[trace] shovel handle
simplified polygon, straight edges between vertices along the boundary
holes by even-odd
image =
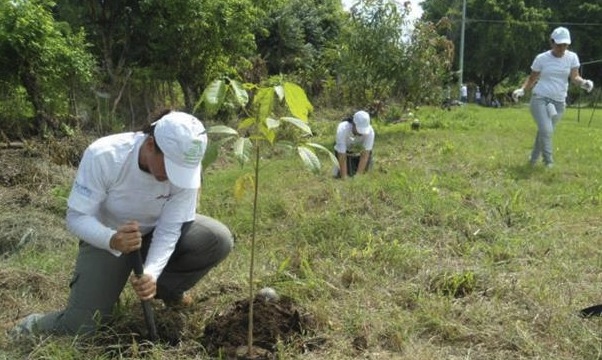
[[[158,336],[154,319],[153,308],[152,310],[151,303],[147,300],[142,300],[141,303],[145,320],[149,334],[150,341],[154,341],[158,339]],[[137,277],[141,277],[143,274],[143,267],[142,256],[140,250],[138,250],[132,254],[133,266],[134,272]]]

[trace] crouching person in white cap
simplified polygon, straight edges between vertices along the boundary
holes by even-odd
[[[189,113],[167,111],[143,131],[123,133],[100,138],[91,144],[84,153],[68,200],[67,228],[80,239],[76,264],[70,284],[70,295],[65,309],[47,314],[33,314],[18,322],[10,332],[14,335],[37,333],[46,334],[89,334],[110,321],[113,308],[129,278],[134,291],[141,300],[160,299],[168,306],[185,306],[192,301],[187,291],[229,254],[233,246],[233,237],[226,226],[212,218],[197,214],[196,210],[201,181],[201,163],[207,144],[206,130],[200,121]],[[140,277],[134,276],[132,258],[139,249],[144,260],[144,274]]]
[[[365,111],[358,111],[351,117],[342,121],[337,127],[335,149],[338,161],[338,166],[334,172],[335,177],[343,179],[354,176],[356,174],[363,174],[371,167],[372,159],[372,153],[375,135],[373,128],[370,123],[370,115]]]

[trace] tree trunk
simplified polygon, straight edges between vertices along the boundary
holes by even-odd
[[[39,83],[35,73],[30,67],[27,67],[20,72],[20,77],[22,85],[24,86],[35,112],[35,130],[37,134],[39,134],[44,131],[49,126],[49,117],[45,112],[43,98]]]
[[[196,103],[200,97],[200,93],[195,85],[193,81],[191,81],[187,78],[179,77],[178,82],[182,89],[184,96],[185,103],[185,107],[184,111],[191,113]]]

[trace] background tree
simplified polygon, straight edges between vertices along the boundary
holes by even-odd
[[[363,103],[390,96],[391,94],[392,81],[402,69],[405,53],[402,40],[404,35],[404,13],[398,8],[396,4],[385,0],[370,0],[355,4],[350,10],[351,21],[344,34],[340,46],[340,59],[337,69],[337,73],[345,84],[346,98],[353,102]]]
[[[248,0],[226,0],[222,1],[200,0],[183,0],[173,1],[149,0],[144,2],[143,15],[148,24],[140,29],[149,37],[147,59],[156,74],[160,74],[164,80],[175,79],[183,90],[185,109],[191,111],[195,103],[211,80],[223,74],[234,75],[248,69],[251,65],[248,59],[255,53],[255,43],[254,30],[261,12]]]
[[[175,106],[191,112],[195,100],[199,98],[208,80],[224,73],[235,73],[249,67],[248,57],[253,56],[255,48],[253,30],[260,12],[247,0],[228,0],[217,2],[205,0],[176,0],[167,2],[155,0],[98,1],[90,0],[85,1],[61,0],[56,12],[71,23],[84,27],[89,35],[89,41],[94,44],[94,52],[101,61],[104,76],[97,86],[98,92],[110,99],[111,106],[110,117],[137,120],[144,119],[159,106]],[[127,94],[127,102],[121,102]],[[143,108],[147,113],[140,113]]]
[[[471,82],[481,87],[482,94],[491,97],[495,87],[503,81],[511,77],[523,80],[523,75],[529,71],[529,66],[534,56],[546,48],[546,41],[549,35],[547,22],[551,15],[551,11],[541,6],[538,1],[488,0],[467,0],[463,78],[465,82]],[[424,0],[423,5],[423,19],[436,22],[446,18],[451,22],[451,27],[445,33],[454,43],[456,49],[460,50],[460,43],[462,10],[462,0],[457,0],[452,2],[437,0]],[[458,69],[459,53],[456,52],[454,69]]]
[[[588,62],[602,59],[602,45],[596,40],[599,19],[602,14],[602,4],[598,1],[569,0],[565,1],[526,0],[520,2],[509,0],[467,0],[464,61],[464,81],[481,86],[481,91],[490,98],[495,88],[506,81],[511,88],[523,81],[536,54],[549,49],[549,35],[556,26],[566,26],[571,30],[573,41],[570,48],[578,53],[582,62]],[[439,0],[425,0],[422,4],[424,11],[423,20],[436,21],[447,18],[452,25],[448,32],[441,32],[453,41],[456,49],[460,48],[460,37],[462,0],[447,1]],[[586,76],[598,83],[602,80],[602,63],[583,66],[582,71],[587,71]],[[458,69],[459,54],[456,54],[454,68]]]
[[[350,22],[338,44],[340,56],[336,69],[339,83],[345,92],[342,97],[349,102],[365,104],[375,100],[395,99],[399,101],[416,103],[432,97],[433,88],[440,87],[444,78],[443,74],[449,71],[453,52],[449,42],[445,38],[434,31],[435,26],[431,24],[418,24],[414,35],[410,34],[407,21],[410,9],[408,2],[400,7],[395,3],[384,0],[370,0],[357,2],[350,10]],[[428,83],[424,79],[429,79],[433,83]]]
[[[437,33],[438,29],[449,27],[449,22],[440,22],[436,24],[429,22],[418,22],[412,32],[410,40],[407,45],[405,62],[401,73],[396,76],[395,86],[394,90],[397,98],[406,99],[411,104],[440,104],[443,93],[443,87],[447,81],[453,64],[454,48],[452,42]]]
[[[324,82],[333,77],[332,70],[333,58],[330,50],[334,48],[339,38],[340,32],[347,18],[340,0],[293,0],[291,1],[267,2],[261,4],[266,10],[266,15],[263,19],[262,24],[256,35],[257,50],[260,57],[264,60],[267,71],[266,75],[294,74],[298,83],[305,88],[309,95],[318,95],[322,92]]]
[[[33,110],[35,122],[32,133],[44,132],[47,126],[58,127],[55,118],[69,113],[69,104],[79,89],[91,80],[94,62],[93,57],[87,52],[87,46],[82,32],[73,33],[69,24],[55,21],[50,10],[55,3],[47,0],[27,1],[15,1],[1,0],[0,7],[0,79],[4,84],[4,90],[18,94],[20,86],[24,89]]]
[[[0,0],[0,90],[4,95],[2,117],[36,119],[32,128],[41,129],[49,122],[56,127],[60,116],[70,113],[101,132],[120,130],[129,122],[130,128],[138,127],[157,107],[172,107],[190,111],[210,79],[226,77],[260,84],[273,75],[281,75],[302,87],[314,103],[329,106],[367,107],[374,100],[396,102],[408,105],[439,102],[444,83],[455,84],[454,71],[458,69],[462,0],[423,0],[424,15],[411,32],[408,22],[409,4],[384,0],[359,0],[346,13],[339,0],[226,0],[217,2],[208,0],[83,0],[43,0],[21,1]],[[549,47],[548,35],[555,26],[564,25],[570,28],[574,39],[571,48],[578,52],[583,63],[602,59],[602,46],[597,40],[597,26],[602,7],[597,0],[546,1],[542,0],[467,0],[463,79],[472,86],[479,85],[485,97],[515,86],[524,78],[535,55]],[[602,62],[584,67],[585,75],[598,83],[602,80]],[[91,83],[93,63],[97,64],[97,77]]]

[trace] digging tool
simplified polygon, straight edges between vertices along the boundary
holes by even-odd
[[[154,341],[158,339],[154,316],[150,301],[146,300],[141,301],[144,316],[147,327],[149,334],[149,340]],[[139,277],[143,276],[143,267],[142,256],[140,250],[135,251],[131,256],[133,262],[133,266],[135,275]]]
[[[602,304],[598,304],[598,305],[591,306],[580,310],[580,315],[585,318],[596,316],[602,316]]]

